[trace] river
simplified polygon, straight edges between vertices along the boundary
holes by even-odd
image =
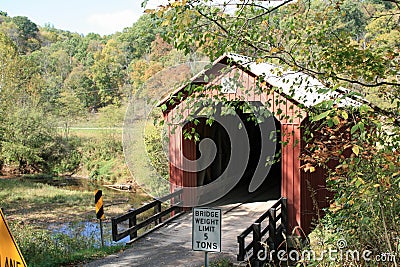
[[[62,189],[85,192],[93,192],[97,189],[101,189],[105,198],[104,206],[106,211],[113,206],[123,205],[124,206],[137,207],[143,204],[143,202],[151,200],[151,198],[145,196],[142,192],[138,193],[134,186],[129,190],[114,190],[103,185],[97,181],[79,177],[51,177],[49,178],[27,178],[31,181],[48,184]],[[50,223],[48,226],[48,230],[50,230],[54,236],[61,234],[64,234],[73,237],[78,235],[82,237],[90,238],[100,240],[100,230],[99,222],[94,219],[92,220],[86,220],[78,222],[62,222]],[[105,245],[123,244],[130,240],[128,237],[116,243],[111,241],[111,221],[109,215],[108,217],[103,223]]]

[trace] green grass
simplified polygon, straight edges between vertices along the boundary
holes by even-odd
[[[38,206],[50,203],[55,204],[63,204],[67,206],[88,205],[92,202],[92,192],[81,192],[62,189],[42,183],[37,183],[24,179],[0,179],[0,206],[6,209],[13,209],[25,206]]]
[[[32,267],[69,266],[73,264],[81,265],[79,264],[117,252],[124,248],[120,245],[101,248],[98,240],[93,237],[81,236],[77,233],[73,238],[64,234],[53,235],[47,230],[37,229],[31,226],[23,225],[12,223],[10,227],[28,266]]]
[[[110,135],[112,135],[121,140],[122,140],[122,136],[123,128],[114,128],[94,127],[71,127],[69,130],[69,134],[72,135],[79,136],[77,137],[90,138],[97,137],[105,134]]]

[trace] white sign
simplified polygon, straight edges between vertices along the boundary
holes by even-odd
[[[192,249],[196,251],[221,252],[221,209],[203,208],[193,208],[192,238]]]

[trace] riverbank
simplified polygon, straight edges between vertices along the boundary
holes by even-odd
[[[36,176],[9,178],[0,178],[0,205],[8,216],[9,220],[21,223],[34,223],[40,225],[57,222],[74,222],[85,221],[95,219],[94,204],[94,190],[99,189],[103,190],[103,194],[106,216],[109,218],[121,213],[133,206],[139,205],[149,198],[138,187],[131,191],[123,192],[116,192],[103,186],[99,183],[82,178],[61,177],[49,178],[43,178]]]
[[[68,177],[54,177],[26,176],[24,177],[0,177],[0,206],[3,210],[18,243],[29,266],[55,266],[66,265],[87,259],[97,258],[121,250],[122,246],[108,247],[100,250],[99,241],[92,233],[81,233],[79,229],[74,227],[86,222],[96,224],[94,201],[94,188],[103,189],[104,205],[106,218],[105,223],[112,217],[122,213],[130,208],[139,206],[149,199],[139,188],[130,192],[119,192],[102,186],[98,183],[85,179],[80,179]],[[60,227],[68,227],[67,231],[56,231]]]

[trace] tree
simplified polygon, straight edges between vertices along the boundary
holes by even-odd
[[[125,28],[121,34],[117,37],[119,42],[125,42],[130,45],[128,45],[125,50],[130,60],[137,59],[150,52],[150,46],[152,42],[153,42],[158,31],[156,26],[148,15],[143,15],[145,16],[140,17],[138,21],[131,26],[133,27]]]
[[[323,82],[327,92],[339,90],[340,85],[350,89],[350,97],[356,90],[367,94],[376,89],[390,102],[397,104],[397,108],[385,111],[373,105],[362,105],[355,109],[345,110],[335,105],[334,100],[327,101],[316,107],[308,108],[310,124],[313,134],[308,136],[304,159],[307,164],[302,167],[311,170],[308,166],[318,166],[329,170],[328,184],[335,195],[324,227],[335,235],[328,240],[330,246],[344,236],[350,248],[376,248],[379,253],[388,251],[393,255],[398,252],[399,218],[399,156],[397,152],[400,148],[399,134],[400,84],[400,49],[398,45],[400,1],[388,1],[363,1],[285,0],[272,5],[267,1],[239,1],[175,0],[156,10],[148,10],[165,30],[160,32],[164,39],[187,54],[199,49],[214,59],[227,52],[239,53],[252,57],[258,63],[269,62],[294,71],[301,71]],[[333,162],[335,167],[328,165]]]
[[[119,104],[123,97],[122,89],[127,81],[126,71],[128,64],[124,53],[121,49],[120,43],[114,39],[110,39],[101,51],[95,54],[95,61],[91,69],[93,82],[98,89],[100,98],[103,106],[110,104]]]
[[[2,63],[0,66],[0,87],[1,89],[0,94],[2,94],[2,98],[0,100],[7,96],[4,91],[10,86],[11,86],[16,74],[16,68],[18,63],[18,59],[17,48],[13,42],[4,34],[0,31],[0,60]]]
[[[157,61],[161,62],[166,60],[162,58],[166,57],[172,50],[173,48],[174,47],[170,44],[169,44],[163,40],[159,34],[157,34],[155,40],[151,43],[151,47],[150,60]]]
[[[89,70],[85,69],[85,67],[80,65],[75,67],[70,73],[64,82],[64,90],[68,90],[73,92],[78,97],[80,101],[88,110],[92,110],[99,106],[100,106],[100,99],[96,88],[92,80],[91,81]]]
[[[12,84],[16,81],[18,60],[17,49],[12,41],[4,34],[0,31],[0,62],[3,62],[0,66],[0,141],[4,140],[5,128],[5,118],[8,113],[8,107],[13,104],[11,93],[13,88]],[[0,159],[0,170],[1,170],[4,160]],[[0,143],[0,149],[2,148],[2,144]]]
[[[258,62],[269,61],[296,71],[301,71],[321,80],[330,88],[335,88],[341,85],[350,88],[361,88],[367,92],[371,88],[377,88],[384,93],[388,87],[394,88],[394,94],[389,97],[398,97],[400,85],[398,74],[400,70],[399,63],[399,47],[389,50],[382,47],[377,47],[363,38],[366,31],[365,25],[372,23],[378,15],[391,19],[399,9],[398,5],[381,14],[378,9],[373,14],[367,14],[364,8],[372,4],[364,1],[354,1],[290,0],[282,1],[273,6],[267,3],[261,4],[257,1],[246,1],[242,3],[237,3],[237,7],[234,11],[229,2],[184,0],[186,1],[174,1],[156,11],[147,11],[158,18],[159,24],[168,30],[162,31],[162,36],[177,48],[189,53],[194,49],[202,49],[211,58],[215,58],[227,52],[236,52],[255,57]],[[398,32],[398,27],[392,30]]]
[[[56,111],[57,117],[61,119],[63,123],[65,138],[68,139],[69,134],[69,130],[71,123],[82,117],[86,114],[84,107],[80,100],[72,91],[66,90],[59,95],[61,96],[57,99],[56,106],[57,104]]]
[[[36,24],[29,20],[27,17],[23,16],[17,16],[12,18],[13,21],[17,26],[21,32],[21,36],[22,35],[24,39],[35,38],[36,38],[39,31],[39,30]]]
[[[20,52],[24,54],[29,52],[34,51],[40,48],[40,42],[38,39],[38,34],[39,30],[36,24],[29,20],[27,17],[23,16],[17,16],[12,18],[12,22],[16,25],[19,31],[19,38],[22,42],[20,46],[19,45],[20,51]]]
[[[47,172],[51,170],[52,162],[52,151],[56,149],[55,138],[55,128],[42,112],[29,107],[27,108],[22,108],[14,109],[12,113],[5,117],[3,137],[1,141],[1,152],[0,161],[1,161],[12,166],[16,165],[20,173],[33,172]]]
[[[153,75],[159,71],[163,68],[161,64],[157,62],[149,62],[143,59],[139,60],[133,60],[130,65],[129,68],[129,73],[131,81],[132,87],[132,95],[137,96],[148,93],[147,91],[143,92],[144,88],[143,87],[146,81]]]

